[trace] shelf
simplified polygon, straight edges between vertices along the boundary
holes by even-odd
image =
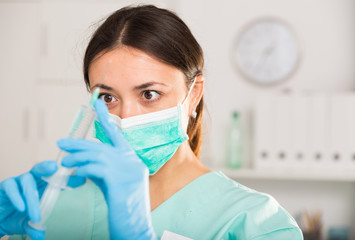
[[[307,181],[328,181],[351,182],[355,182],[355,171],[329,171],[292,170],[275,170],[245,169],[231,169],[220,167],[211,167],[212,170],[217,171],[222,171],[226,175],[234,179],[259,180],[284,180]]]

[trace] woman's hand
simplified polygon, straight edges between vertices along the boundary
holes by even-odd
[[[41,221],[39,197],[43,192],[46,185],[46,182],[41,179],[41,177],[50,177],[57,169],[56,161],[45,161],[35,165],[30,172],[3,180],[0,184],[0,237],[4,235],[25,234],[29,236],[34,240],[44,239],[44,231],[40,231],[32,228],[28,225],[28,221],[37,222]]]
[[[58,141],[58,147],[70,153],[62,161],[63,166],[68,167],[78,167],[75,171],[75,176],[90,178],[102,191],[105,197],[109,211],[108,216],[111,239],[156,239],[151,222],[149,190],[149,176],[148,169],[127,142],[118,127],[114,124],[109,115],[106,105],[99,99],[95,105],[99,120],[105,133],[112,143],[112,145],[80,139],[63,139]]]

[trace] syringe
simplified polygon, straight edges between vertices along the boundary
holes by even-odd
[[[45,223],[47,219],[51,213],[62,189],[66,188],[70,176],[73,172],[73,169],[66,168],[61,165],[62,158],[68,153],[61,150],[57,158],[58,169],[57,172],[48,179],[48,184],[43,194],[40,202],[41,220],[40,222],[36,223],[30,221],[29,224],[33,228],[41,230],[45,230]],[[88,106],[81,106],[77,114],[69,134],[69,138],[86,138],[92,124],[96,117],[96,113],[94,107],[94,105],[99,95],[99,88],[97,88],[92,95]]]

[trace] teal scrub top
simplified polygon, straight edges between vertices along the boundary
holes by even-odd
[[[152,212],[152,221],[156,234],[160,238],[165,230],[194,239],[217,239],[278,240],[299,240],[303,239],[302,233],[294,219],[282,208],[274,198],[269,195],[252,190],[228,178],[221,172],[210,172],[199,177],[177,192]],[[47,224],[46,239],[85,239],[98,240],[109,239],[109,234],[107,218],[107,206],[101,192],[94,183],[88,181],[85,185],[76,189],[69,189],[62,192],[50,217]],[[9,239],[26,239],[26,237],[15,236]]]

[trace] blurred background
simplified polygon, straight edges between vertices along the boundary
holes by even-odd
[[[221,171],[242,184],[273,196],[295,217],[305,234],[305,239],[355,239],[355,25],[355,0],[236,0],[232,1],[174,0],[145,1],[111,0],[73,0],[67,1],[41,0],[0,0],[0,86],[1,128],[0,148],[1,152],[0,169],[0,180],[28,171],[34,163],[48,159],[55,159],[58,151],[56,144],[57,139],[66,136],[79,106],[87,103],[89,96],[86,91],[81,72],[83,53],[91,35],[101,21],[115,10],[130,4],[149,3],[175,11],[189,26],[205,52],[205,93],[206,109],[204,121],[204,138],[201,161],[214,170]]]

